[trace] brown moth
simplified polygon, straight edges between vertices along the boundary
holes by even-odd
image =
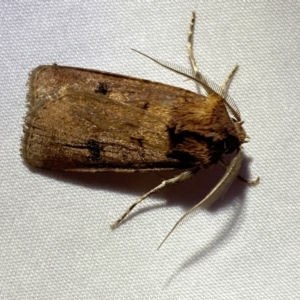
[[[158,171],[180,169],[184,170],[180,175],[164,181],[158,186],[135,201],[127,210],[111,227],[115,228],[136,205],[150,195],[164,187],[190,178],[201,169],[209,169],[220,161],[226,168],[226,172],[214,189],[200,202],[183,216],[176,224],[170,233],[189,215],[201,207],[207,207],[216,201],[228,188],[238,175],[242,160],[241,145],[248,140],[243,127],[239,111],[227,92],[230,81],[238,67],[235,67],[221,88],[209,80],[198,71],[193,54],[192,43],[195,17],[193,13],[188,42],[188,47],[192,70],[188,70],[150,58],[159,64],[196,82],[206,91],[206,95],[199,94],[173,86],[147,80],[93,70],[54,65],[40,66],[33,70],[29,78],[28,111],[25,121],[21,153],[25,162],[34,167],[68,171],[95,172],[135,172]],[[223,159],[223,154],[236,153],[229,165]]]

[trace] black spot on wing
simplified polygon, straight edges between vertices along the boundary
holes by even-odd
[[[136,142],[138,145],[138,146],[142,148],[143,146],[143,139],[141,138],[134,137],[130,137],[131,140],[136,141]]]
[[[87,141],[87,149],[88,149],[90,153],[89,157],[90,161],[94,162],[100,159],[101,159],[101,146],[99,142],[95,140],[91,139]]]
[[[144,110],[148,110],[149,104],[149,102],[145,102],[142,108]]]
[[[108,93],[109,89],[109,87],[107,83],[105,82],[100,82],[99,81],[98,86],[95,90],[95,93],[100,93],[98,94],[106,95]]]

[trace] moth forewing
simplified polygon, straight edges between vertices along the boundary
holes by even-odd
[[[169,150],[169,140],[165,121],[154,114],[148,113],[139,108],[95,93],[75,91],[69,88],[62,88],[57,92],[49,95],[45,98],[41,97],[40,101],[36,101],[37,109],[33,106],[31,112],[25,119],[25,131],[22,154],[26,162],[36,167],[61,170],[88,171],[129,170],[174,169],[185,165],[178,160],[167,158],[166,154]]]

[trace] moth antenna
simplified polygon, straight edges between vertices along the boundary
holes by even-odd
[[[230,84],[233,78],[239,67],[240,66],[236,64],[225,80],[222,86],[221,85],[221,90],[224,96],[225,95],[226,95],[228,91],[229,87]]]
[[[236,104],[232,98],[228,95],[228,90],[233,78],[239,67],[240,66],[236,65],[235,66],[229,74],[225,80],[225,81],[221,87],[220,94],[221,92],[221,95],[225,100],[226,105],[231,114],[240,122],[242,122],[239,110]]]
[[[185,220],[186,221],[190,219],[198,213],[200,208],[207,208],[217,201],[221,196],[225,194],[227,190],[231,185],[238,175],[240,170],[243,157],[242,155],[242,151],[238,151],[234,157],[226,168],[227,168],[225,173],[215,187],[208,193],[206,197],[193,207],[184,214],[176,223],[159,246],[158,249],[162,248],[161,247],[167,239],[178,226],[183,224]]]
[[[156,59],[146,54],[135,49],[130,49],[144,56],[165,68],[170,70],[176,73],[184,76],[187,78],[192,80],[203,87],[208,94],[215,93],[220,94],[217,92],[221,89],[220,88],[217,84],[210,80],[199,72],[197,70],[196,74],[194,74],[194,70],[188,69],[184,67],[177,65],[173,63],[165,62],[161,60]]]
[[[194,74],[195,76],[197,72],[199,72],[196,61],[194,55],[193,46],[194,30],[195,26],[196,16],[195,12],[192,12],[192,18],[191,18],[189,30],[188,37],[187,49],[188,49],[189,58]]]
[[[116,220],[113,224],[110,225],[111,229],[115,229],[128,215],[135,207],[136,206],[148,197],[153,194],[157,192],[165,187],[169,185],[172,185],[178,182],[190,179],[192,177],[198,172],[199,169],[200,168],[196,167],[192,169],[184,172],[170,179],[166,180],[165,180],[160,184],[139,198],[133,203],[128,208],[121,216],[121,217]]]
[[[195,78],[201,82],[201,84],[197,81],[196,80],[197,86],[197,90],[200,95],[199,83],[201,87],[203,87],[207,94],[210,94],[215,91],[210,87],[208,82],[206,79],[201,73],[198,68],[194,54],[194,43],[193,38],[194,40],[194,34],[196,18],[196,13],[192,11],[192,17],[190,23],[189,29],[187,46],[188,54],[193,73],[194,78]]]

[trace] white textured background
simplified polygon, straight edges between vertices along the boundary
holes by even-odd
[[[0,128],[1,132],[0,153],[1,166],[0,231],[0,299],[279,299],[299,299],[300,291],[300,165],[299,147],[300,141],[300,2],[296,1],[103,1],[2,1],[0,3],[0,77],[1,87]],[[185,82],[183,78],[158,66],[129,49],[136,48],[154,57],[187,66],[186,39],[192,9],[198,14],[195,42],[196,56],[202,71],[220,84],[236,62],[242,66],[231,87],[231,94],[239,105],[251,142],[245,146],[246,158],[241,172],[247,177],[261,176],[261,185],[251,188],[237,181],[220,202],[211,209],[198,215],[179,229],[158,252],[156,248],[179,217],[202,197],[217,178],[215,172],[209,172],[190,181],[165,190],[149,199],[117,230],[112,232],[109,226],[135,198],[159,183],[161,179],[157,174],[138,175],[104,174],[76,174],[29,170],[22,162],[19,153],[23,117],[25,113],[26,84],[29,71],[38,65],[56,63],[66,65],[98,69],[155,80],[196,90],[192,82]]]

